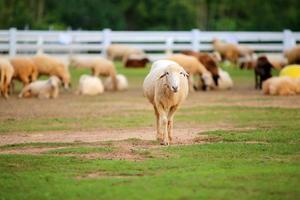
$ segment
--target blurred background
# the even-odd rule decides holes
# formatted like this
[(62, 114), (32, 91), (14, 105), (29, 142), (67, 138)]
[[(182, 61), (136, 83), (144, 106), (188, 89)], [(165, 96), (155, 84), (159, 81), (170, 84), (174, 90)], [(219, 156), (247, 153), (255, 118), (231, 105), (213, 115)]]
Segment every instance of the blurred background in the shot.
[(97, 30), (105, 28), (109, 28), (113, 30), (189, 30), (193, 28), (197, 28), (201, 30), (222, 31), (281, 31), (287, 28), (296, 31), (300, 31), (300, 14), (299, 10), (300, 4), (300, 0), (253, 0), (249, 1), (233, 0), (152, 0), (145, 1), (141, 0), (46, 0), (0, 0), (0, 29), (7, 29), (14, 26), (18, 29), (51, 29), (55, 30), (74, 29)]

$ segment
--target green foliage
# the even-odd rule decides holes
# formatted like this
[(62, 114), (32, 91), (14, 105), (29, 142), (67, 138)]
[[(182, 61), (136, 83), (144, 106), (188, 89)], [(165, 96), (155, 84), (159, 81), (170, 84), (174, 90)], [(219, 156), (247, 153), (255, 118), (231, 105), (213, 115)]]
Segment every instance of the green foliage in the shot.
[(281, 31), (286, 28), (296, 31), (300, 31), (300, 13), (298, 10), (300, 3), (298, 0), (253, 0), (249, 1), (229, 0), (123, 0), (22, 0), (0, 0), (0, 28), (5, 29), (12, 27), (16, 27), (20, 29), (27, 27), (34, 29), (67, 29), (65, 28), (97, 30), (105, 28), (110, 28), (114, 30), (189, 30), (193, 28), (199, 28), (203, 30), (266, 30)]

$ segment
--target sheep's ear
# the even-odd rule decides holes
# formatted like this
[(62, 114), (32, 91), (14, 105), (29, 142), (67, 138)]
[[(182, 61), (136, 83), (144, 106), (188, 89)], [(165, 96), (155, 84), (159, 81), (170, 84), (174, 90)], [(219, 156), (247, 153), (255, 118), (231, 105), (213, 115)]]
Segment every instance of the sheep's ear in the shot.
[(169, 73), (167, 72), (166, 72), (160, 76), (160, 79), (164, 77)]

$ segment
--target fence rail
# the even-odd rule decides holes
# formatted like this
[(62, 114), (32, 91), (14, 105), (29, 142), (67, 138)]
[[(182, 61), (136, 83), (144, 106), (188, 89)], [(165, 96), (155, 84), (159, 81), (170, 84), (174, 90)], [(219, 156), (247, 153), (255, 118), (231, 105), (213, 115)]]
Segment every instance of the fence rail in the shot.
[(195, 29), (188, 31), (112, 31), (108, 28), (101, 31), (49, 31), (27, 30), (19, 30), (12, 28), (8, 30), (0, 30), (0, 53), (12, 56), (22, 54), (33, 54), (39, 52), (58, 54), (105, 54), (104, 50), (110, 43), (121, 43), (141, 48), (151, 55), (160, 55), (166, 52), (176, 52), (189, 49), (197, 51), (212, 51), (212, 47), (211, 42), (213, 38), (218, 38), (235, 43), (246, 44), (257, 52), (280, 52), (297, 44), (300, 40), (300, 32), (291, 32), (289, 29), (282, 32), (218, 32), (202, 31)]

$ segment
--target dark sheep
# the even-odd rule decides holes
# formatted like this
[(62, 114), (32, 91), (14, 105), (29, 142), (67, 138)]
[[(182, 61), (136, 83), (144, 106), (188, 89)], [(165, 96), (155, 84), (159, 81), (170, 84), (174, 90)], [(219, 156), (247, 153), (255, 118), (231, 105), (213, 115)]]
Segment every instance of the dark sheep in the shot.
[(128, 58), (125, 64), (125, 67), (128, 68), (132, 67), (133, 68), (143, 68), (147, 65), (146, 64), (150, 62), (151, 61), (147, 58), (138, 59)]
[(272, 67), (272, 65), (269, 61), (266, 56), (262, 56), (258, 58), (256, 64), (254, 71), (255, 71), (255, 89), (262, 89), (262, 85), (263, 81), (267, 80), (268, 78), (272, 77), (271, 71)]

